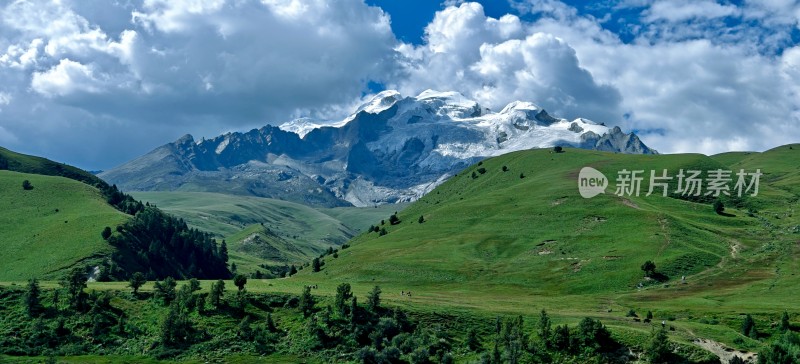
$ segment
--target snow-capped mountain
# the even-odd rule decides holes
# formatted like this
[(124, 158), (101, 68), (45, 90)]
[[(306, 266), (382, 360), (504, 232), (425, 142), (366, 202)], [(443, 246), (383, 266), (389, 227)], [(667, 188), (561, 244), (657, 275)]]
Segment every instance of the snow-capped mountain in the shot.
[(212, 139), (196, 141), (190, 135), (158, 148), (144, 156), (101, 174), (101, 177), (125, 190), (192, 190), (215, 191), (278, 198), (324, 206), (351, 205), (362, 206), (382, 203), (414, 200), (440, 183), (448, 176), (485, 157), (526, 149), (559, 145), (627, 153), (656, 153), (641, 142), (634, 133), (625, 134), (618, 127), (610, 128), (601, 123), (581, 118), (570, 120), (553, 117), (534, 103), (519, 101), (509, 104), (499, 112), (493, 112), (458, 93), (427, 90), (415, 97), (404, 97), (395, 91), (385, 91), (376, 95), (344, 120), (326, 122), (305, 118), (297, 119), (275, 127), (270, 125), (244, 133), (229, 133)]

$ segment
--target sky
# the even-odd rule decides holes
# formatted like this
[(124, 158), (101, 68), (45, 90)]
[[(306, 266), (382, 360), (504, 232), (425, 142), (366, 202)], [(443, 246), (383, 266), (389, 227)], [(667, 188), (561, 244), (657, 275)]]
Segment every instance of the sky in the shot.
[(800, 140), (800, 0), (721, 1), (703, 0), (606, 0), (591, 2), (568, 0), (487, 0), (478, 2), (405, 0), (12, 0), (0, 2), (0, 146), (93, 170), (109, 169), (189, 133), (199, 138), (283, 123), (297, 117), (342, 120), (372, 93), (391, 88), (411, 97), (427, 89), (457, 91), (495, 111), (516, 100), (531, 101), (560, 118), (583, 117), (636, 132), (647, 145), (664, 153), (694, 152), (710, 154), (734, 150), (762, 150)]

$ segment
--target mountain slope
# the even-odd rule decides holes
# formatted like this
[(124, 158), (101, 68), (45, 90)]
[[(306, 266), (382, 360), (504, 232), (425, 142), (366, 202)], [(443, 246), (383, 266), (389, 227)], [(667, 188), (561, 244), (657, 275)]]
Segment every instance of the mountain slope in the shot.
[[(489, 159), (458, 174), (399, 214), (400, 224), (381, 226), (388, 231), (384, 237), (375, 232), (360, 235), (335, 260), (327, 256), (322, 273), (302, 272), (299, 278), (311, 282), (356, 282), (360, 285), (379, 285), (388, 292), (413, 290), (418, 301), (494, 310), (544, 302), (561, 306), (568, 297), (584, 310), (590, 307), (657, 307), (670, 310), (691, 307), (708, 313), (723, 310), (775, 310), (792, 309), (782, 298), (795, 295), (800, 279), (799, 249), (800, 217), (793, 214), (800, 198), (795, 186), (799, 177), (800, 147), (796, 145), (747, 156), (728, 166), (711, 157), (696, 154), (651, 156), (614, 154), (574, 149), (559, 154), (544, 150), (521, 151)], [(641, 197), (614, 196), (613, 182), (617, 172), (623, 169), (668, 170), (674, 176), (679, 169), (732, 169), (741, 167), (753, 173), (756, 167), (763, 171), (759, 196), (725, 200), (727, 216), (715, 214), (710, 203), (698, 203), (657, 194), (645, 197), (649, 182), (643, 182)], [(606, 194), (584, 200), (577, 192), (578, 171), (585, 166), (595, 167), (613, 180)], [(657, 264), (657, 280), (643, 278), (641, 264), (650, 259)], [(756, 295), (760, 300), (747, 299)]]
[[(227, 278), (230, 274), (227, 267), (224, 254), (220, 254), (217, 244), (207, 233), (188, 227), (184, 221), (166, 214), (154, 207), (149, 207), (87, 172), (42, 158), (21, 154), (0, 148), (0, 171), (5, 178), (0, 204), (3, 210), (0, 223), (3, 232), (0, 241), (0, 255), (7, 257), (9, 264), (16, 266), (5, 273), (15, 279), (60, 277), (64, 270), (81, 262), (80, 268), (95, 264), (86, 274), (98, 275), (97, 279), (126, 279), (134, 272), (144, 272), (153, 279), (169, 276), (181, 278)], [(23, 180), (40, 183), (24, 190)], [(75, 223), (69, 225), (71, 217)]]
[[(97, 264), (112, 252), (113, 248), (101, 238), (100, 233), (105, 226), (117, 226), (131, 218), (107, 204), (100, 191), (85, 184), (67, 178), (5, 171), (0, 171), (0, 220), (2, 231), (0, 235), (0, 281), (23, 280), (34, 277), (48, 279), (59, 278), (64, 271), (79, 264)], [(21, 187), (23, 180), (29, 180), (33, 186), (33, 190), (25, 190)]]
[(102, 173), (100, 177), (129, 191), (166, 190), (217, 192), (276, 198), (322, 207), (347, 205), (368, 206), (379, 203), (414, 200), (433, 188), (447, 176), (482, 158), (518, 150), (559, 145), (626, 153), (656, 153), (642, 143), (635, 134), (625, 134), (619, 129), (581, 118), (570, 121), (551, 116), (543, 109), (529, 102), (513, 102), (499, 112), (492, 112), (454, 92), (437, 92), (429, 90), (415, 97), (403, 97), (393, 90), (380, 93), (344, 120), (333, 122), (319, 122), (308, 119), (298, 119), (277, 127), (267, 126), (244, 133), (230, 133), (211, 139), (197, 141), (188, 135), (121, 166)]
[(236, 263), (239, 272), (250, 274), (258, 270), (264, 271), (259, 265), (266, 264), (272, 266), (303, 263), (332, 247), (336, 248), (369, 226), (370, 222), (399, 209), (403, 206), (390, 205), (373, 208), (342, 207), (318, 210), (304, 205), (280, 200), (202, 192), (134, 192), (133, 197), (157, 205), (160, 209), (183, 219), (192, 227), (208, 231), (220, 240), (227, 240), (231, 262)]

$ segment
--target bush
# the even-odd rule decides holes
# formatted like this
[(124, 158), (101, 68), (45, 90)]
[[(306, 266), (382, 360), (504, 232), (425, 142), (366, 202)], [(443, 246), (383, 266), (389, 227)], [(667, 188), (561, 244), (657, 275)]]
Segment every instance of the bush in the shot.
[(563, 148), (560, 146), (555, 146), (553, 149), (554, 152), (557, 153), (561, 153), (563, 152)]
[(107, 226), (106, 226), (101, 233), (101, 237), (105, 240), (107, 241), (110, 237), (112, 234), (111, 228)]
[(653, 277), (655, 274), (656, 267), (655, 263), (649, 260), (648, 259), (641, 267), (647, 277)]
[(671, 352), (669, 340), (665, 329), (661, 327), (661, 329), (654, 331), (647, 346), (645, 356), (652, 363), (665, 363), (670, 362)]
[(714, 208), (715, 213), (720, 214), (720, 215), (723, 214), (725, 208), (723, 203), (719, 200), (716, 200), (713, 205), (713, 210)]
[(29, 180), (24, 180), (22, 183), (22, 188), (25, 190), (32, 190), (33, 188), (33, 187)]

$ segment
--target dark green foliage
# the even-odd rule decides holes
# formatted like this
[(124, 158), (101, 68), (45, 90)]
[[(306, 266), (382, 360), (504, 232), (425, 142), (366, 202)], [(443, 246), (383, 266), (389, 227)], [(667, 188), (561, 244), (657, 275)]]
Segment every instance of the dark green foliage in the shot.
[(131, 277), (129, 280), (129, 287), (132, 288), (134, 294), (138, 294), (138, 290), (141, 286), (145, 284), (147, 280), (146, 279), (145, 275), (140, 272), (135, 272)]
[(546, 346), (550, 346), (550, 342), (552, 333), (552, 324), (551, 320), (548, 315), (544, 309), (542, 309), (539, 320), (538, 325), (538, 334), (539, 338), (543, 341)]
[(112, 234), (112, 231), (110, 227), (106, 226), (102, 231), (101, 233), (101, 237), (105, 240), (108, 240)]
[(288, 275), (291, 276), (297, 273), (298, 271), (295, 265), (291, 265)]
[(379, 309), (380, 305), (380, 298), (381, 290), (379, 286), (375, 286), (369, 294), (367, 300), (367, 307), (370, 312), (375, 312)]
[(239, 291), (243, 290), (247, 282), (247, 278), (245, 275), (241, 274), (237, 274), (233, 279), (234, 285), (236, 285)]
[(68, 295), (69, 303), (72, 307), (80, 310), (82, 308), (84, 301), (84, 295), (83, 290), (86, 286), (87, 276), (85, 269), (78, 267), (74, 267), (65, 278), (60, 281), (60, 285), (66, 289)]
[(487, 168), (481, 167), (477, 169), (478, 173), (483, 174), (484, 174), (488, 171), (485, 169)]
[(747, 314), (743, 320), (742, 324), (741, 333), (745, 336), (757, 339), (757, 331), (755, 327), (755, 322), (750, 314)]
[(641, 267), (641, 269), (645, 272), (645, 276), (649, 277), (653, 277), (655, 274), (656, 267), (655, 263), (649, 260), (648, 259)]
[(312, 272), (319, 272), (321, 268), (320, 258), (314, 258), (312, 262)]
[(313, 312), (315, 303), (314, 298), (311, 294), (311, 289), (309, 286), (305, 286), (299, 300), (299, 306), (300, 312), (302, 312), (304, 317), (310, 316)]
[(189, 280), (188, 285), (190, 292), (195, 292), (201, 290), (201, 286), (199, 281), (195, 278), (193, 278)]
[(728, 364), (746, 364), (746, 362), (740, 357), (736, 355), (734, 355), (728, 362)]
[(524, 179), (525, 177), (526, 176), (522, 173), (520, 173), (519, 177), (520, 179)]
[(602, 324), (599, 320), (595, 320), (587, 317), (581, 320), (575, 333), (577, 344), (581, 349), (595, 352), (613, 347), (614, 343), (608, 330)]
[(721, 200), (716, 200), (713, 205), (714, 212), (721, 215), (722, 214), (723, 214), (725, 208), (724, 205)]
[(156, 281), (154, 284), (154, 297), (161, 300), (166, 307), (176, 298), (176, 281), (171, 277), (167, 277), (163, 282)]
[(506, 166), (504, 164), (502, 167), (502, 171), (505, 172), (506, 172), (510, 169)]
[(234, 299), (234, 304), (233, 306), (237, 309), (240, 314), (244, 313), (249, 302), (247, 291), (243, 289), (236, 292)]
[(653, 318), (653, 314), (652, 312), (648, 310), (647, 314), (646, 315), (646, 320), (652, 320)]
[(779, 328), (780, 331), (783, 332), (787, 331), (791, 329), (788, 312), (784, 311), (781, 317)]
[(638, 317), (638, 316), (635, 311), (636, 310), (630, 309), (629, 310), (626, 314), (626, 317)]
[(188, 343), (191, 341), (191, 335), (193, 332), (192, 324), (185, 311), (180, 308), (178, 304), (172, 304), (167, 315), (162, 323), (159, 337), (163, 345), (168, 346), (176, 346)]
[(32, 190), (33, 188), (33, 187), (29, 180), (24, 180), (22, 183), (22, 188), (25, 190)]
[(212, 284), (211, 288), (210, 297), (210, 302), (214, 307), (219, 308), (221, 304), (221, 300), (224, 294), (224, 281), (220, 279)]
[(41, 291), (38, 281), (34, 278), (29, 280), (26, 288), (23, 300), (23, 305), (25, 309), (26, 314), (30, 317), (35, 317), (39, 315), (42, 311), (42, 307), (40, 299)]
[(764, 349), (759, 352), (758, 357), (758, 364), (793, 364), (800, 363), (800, 338), (797, 334), (790, 331), (786, 331), (777, 340)]
[(551, 338), (552, 347), (560, 351), (565, 351), (569, 350), (571, 341), (571, 333), (569, 327), (566, 325), (561, 325), (554, 328), (552, 339)]
[(473, 179), (477, 179), (478, 177), (477, 173), (474, 170), (471, 174), (471, 178)]
[(651, 363), (666, 363), (671, 362), (671, 356), (672, 356), (669, 339), (665, 328), (654, 330), (646, 347), (645, 356)]
[(197, 277), (202, 279), (215, 278), (228, 278), (230, 274), (225, 263), (227, 254), (223, 247), (217, 248), (216, 242), (209, 234), (188, 227), (185, 221), (166, 214), (154, 207), (143, 207), (134, 217), (118, 227), (119, 234), (110, 237), (107, 241), (119, 250), (111, 257), (122, 269), (111, 273), (118, 278), (127, 278), (127, 272), (151, 270), (154, 276), (148, 278), (155, 279), (171, 276), (181, 278)]
[(418, 223), (421, 224), (425, 222), (424, 216), (421, 215), (418, 220)]
[(478, 336), (477, 332), (474, 328), (470, 328), (467, 332), (466, 338), (464, 343), (468, 350), (473, 351), (482, 351), (482, 345)]
[(334, 310), (339, 316), (343, 318), (348, 315), (347, 308), (348, 310), (348, 302), (353, 295), (352, 294), (351, 287), (349, 283), (341, 283), (337, 288), (336, 295), (334, 301)]
[(266, 328), (271, 332), (277, 332), (278, 330), (275, 324), (271, 313), (267, 313), (266, 322)]
[(396, 213), (390, 216), (389, 221), (390, 225), (396, 225), (400, 223), (401, 222)]
[(562, 153), (563, 151), (563, 147), (559, 146), (555, 146), (553, 149), (554, 152), (557, 153)]

